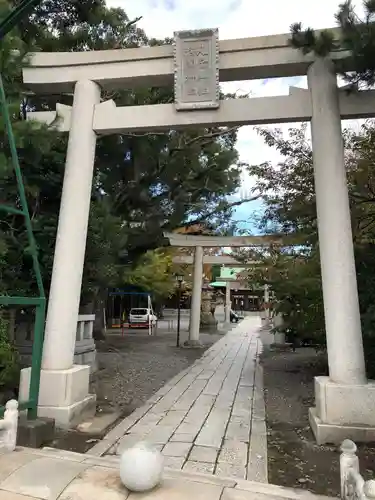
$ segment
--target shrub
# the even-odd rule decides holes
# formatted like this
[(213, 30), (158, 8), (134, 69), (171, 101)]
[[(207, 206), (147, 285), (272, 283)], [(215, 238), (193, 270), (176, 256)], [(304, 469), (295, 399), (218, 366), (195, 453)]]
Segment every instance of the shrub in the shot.
[(9, 389), (13, 389), (18, 386), (19, 378), (19, 372), (20, 370), (18, 353), (8, 339), (8, 321), (3, 318), (0, 313), (0, 392), (3, 392)]
[(362, 321), (363, 341), (365, 356), (366, 366), (366, 370), (368, 378), (373, 379), (375, 378), (375, 305), (371, 305), (367, 310), (362, 316)]

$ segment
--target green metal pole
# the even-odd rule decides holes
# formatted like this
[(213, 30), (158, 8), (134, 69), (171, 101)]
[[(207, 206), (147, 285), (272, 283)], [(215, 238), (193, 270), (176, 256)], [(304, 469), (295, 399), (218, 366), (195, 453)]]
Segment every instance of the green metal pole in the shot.
[(22, 17), (24, 17), (27, 12), (33, 7), (41, 2), (41, 0), (23, 0), (16, 8), (11, 11), (8, 15), (0, 24), (0, 40), (10, 31), (12, 30)]
[(39, 294), (41, 298), (45, 298), (45, 294), (38, 258), (36, 245), (32, 229), (31, 221), (30, 217), (20, 168), (15, 141), (8, 108), (1, 73), (0, 75), (0, 102), (3, 114), (5, 126), (7, 132), (11, 154), (12, 162), (14, 167), (20, 199), (29, 241), (33, 263)]
[[(38, 402), (42, 356), (44, 332), (46, 301), (44, 289), (38, 257), (37, 249), (34, 237), (20, 168), (14, 136), (5, 94), (2, 78), (0, 73), (0, 104), (2, 109), (6, 131), (7, 131), (13, 166), (15, 172), (22, 210), (12, 207), (1, 205), (0, 210), (6, 212), (24, 216), (25, 222), (38, 289), (39, 293), (38, 304), (36, 307), (32, 361), (29, 392), (29, 401), (20, 404), (20, 409), (28, 408), (28, 417), (36, 419), (37, 415), (37, 406)], [(0, 40), (2, 40), (8, 32), (12, 30), (20, 20), (33, 7), (41, 2), (41, 0), (22, 0), (20, 4), (3, 20), (0, 23)], [(11, 298), (7, 297), (1, 297), (6, 301), (13, 301), (15, 303), (25, 303), (25, 305), (30, 305), (35, 302), (36, 298), (16, 297)], [(0, 408), (0, 413), (3, 413), (4, 408)]]
[(33, 344), (32, 359), (32, 363), (30, 379), (29, 395), (30, 407), (28, 413), (28, 417), (31, 419), (37, 419), (37, 409), (39, 393), (40, 379), (43, 349), (44, 327), (45, 317), (46, 301), (44, 300), (42, 304), (36, 307)]
[[(0, 73), (0, 100), (5, 126), (7, 132), (12, 162), (16, 177), (19, 194), (32, 258), (39, 294), (39, 303), (36, 307), (32, 361), (30, 380), (28, 408), (29, 408), (28, 416), (35, 419), (37, 415), (37, 408), (39, 392), (40, 376), (42, 357), (44, 330), (46, 302), (37, 249), (32, 228), (21, 171), (18, 158), (15, 140), (6, 99), (2, 78)], [(34, 298), (29, 299), (31, 305)]]

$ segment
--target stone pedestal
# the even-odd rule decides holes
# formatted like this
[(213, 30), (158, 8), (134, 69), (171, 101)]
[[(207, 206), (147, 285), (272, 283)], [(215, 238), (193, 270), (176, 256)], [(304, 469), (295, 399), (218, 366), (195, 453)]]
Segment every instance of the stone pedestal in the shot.
[[(96, 407), (96, 396), (88, 393), (90, 370), (90, 366), (83, 366), (73, 365), (71, 368), (63, 370), (41, 370), (39, 398), (38, 401), (38, 416), (41, 417), (53, 418), (57, 427), (64, 428), (69, 428), (82, 413), (94, 415)], [(20, 402), (28, 400), (29, 395), (29, 391), (31, 368), (26, 368), (21, 371), (19, 394)]]
[(279, 345), (281, 344), (285, 344), (285, 334), (280, 332), (276, 332), (274, 335), (274, 343)]
[[(76, 338), (74, 353), (74, 364), (79, 365), (86, 365), (90, 366), (91, 375), (97, 370), (96, 351), (96, 346), (93, 337), (93, 326), (95, 318), (95, 315), (78, 315)], [(31, 366), (34, 322), (31, 323), (18, 323), (14, 332), (14, 340), (15, 346), (19, 354), (22, 367), (23, 366)]]
[(90, 366), (91, 374), (97, 370), (96, 353), (96, 349), (95, 342), (93, 338), (93, 328), (95, 319), (95, 315), (78, 315), (76, 338), (74, 356), (74, 364), (79, 365), (86, 365)]
[(37, 449), (48, 445), (55, 438), (55, 423), (54, 419), (46, 418), (38, 418), (34, 420), (29, 420), (26, 415), (27, 414), (21, 415), (19, 421), (17, 435), (17, 446), (27, 447)]
[(201, 312), (201, 321), (200, 325), (201, 327), (201, 331), (205, 332), (204, 331), (213, 333), (217, 332), (218, 328), (218, 323), (214, 316), (210, 313), (205, 312)]
[(315, 377), (315, 408), (311, 408), (309, 414), (310, 424), (319, 445), (324, 443), (339, 444), (345, 439), (351, 439), (360, 442), (375, 442), (375, 382), (370, 380), (367, 384), (359, 385), (349, 385), (332, 382), (329, 377)]
[(262, 311), (261, 314), (261, 323), (262, 327), (267, 328), (271, 326), (270, 318), (267, 316), (266, 315), (265, 311)]

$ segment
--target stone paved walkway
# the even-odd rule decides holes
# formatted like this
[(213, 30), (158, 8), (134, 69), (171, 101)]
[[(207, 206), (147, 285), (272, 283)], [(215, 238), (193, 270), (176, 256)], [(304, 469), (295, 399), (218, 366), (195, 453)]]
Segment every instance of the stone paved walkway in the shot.
[(267, 482), (267, 444), (263, 390), (263, 374), (258, 358), (262, 348), (258, 333), (260, 326), (260, 317), (247, 317), (208, 350), (190, 367), (173, 378), (140, 408), (127, 417), (93, 448), (88, 453), (92, 455), (119, 455), (125, 449), (140, 441), (150, 442), (160, 449), (165, 458), (165, 467), (192, 472), (214, 474), (219, 476), (240, 478), (262, 482)]

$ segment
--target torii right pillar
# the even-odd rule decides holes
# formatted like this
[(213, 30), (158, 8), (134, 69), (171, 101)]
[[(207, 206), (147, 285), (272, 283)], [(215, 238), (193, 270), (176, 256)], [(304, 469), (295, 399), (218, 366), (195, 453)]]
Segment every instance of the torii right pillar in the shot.
[(310, 409), (310, 423), (318, 444), (329, 443), (337, 444), (348, 438), (357, 441), (375, 441), (375, 383), (366, 379), (353, 244), (349, 200), (345, 167), (337, 79), (334, 64), (330, 59), (319, 58), (308, 69), (308, 81), (312, 103), (312, 117), (311, 126), (319, 240), (329, 371), (329, 377), (315, 377), (315, 408)]

